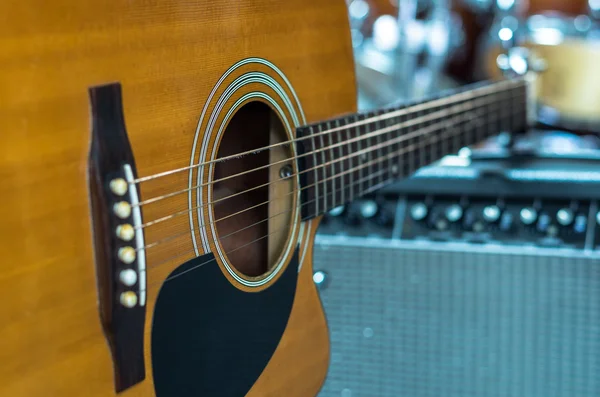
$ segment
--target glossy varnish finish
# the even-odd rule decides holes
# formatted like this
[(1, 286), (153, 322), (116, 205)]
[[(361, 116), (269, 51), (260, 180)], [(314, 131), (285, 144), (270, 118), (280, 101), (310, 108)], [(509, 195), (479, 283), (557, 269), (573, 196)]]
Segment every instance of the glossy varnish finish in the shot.
[[(140, 177), (189, 165), (197, 121), (209, 94), (226, 69), (245, 57), (262, 57), (277, 65), (292, 83), (309, 123), (355, 110), (356, 95), (345, 2), (313, 0), (172, 1), (161, 2), (119, 1), (96, 3), (68, 1), (37, 1), (4, 1), (0, 7), (0, 178), (1, 256), (0, 281), (0, 396), (109, 396), (114, 394), (111, 357), (99, 322), (86, 171), (90, 137), (88, 87), (113, 82), (122, 83), (125, 120)], [(328, 348), (325, 321), (311, 277), (311, 237), (301, 243), (309, 249), (302, 264), (292, 315), (280, 346), (250, 394), (257, 396), (305, 396), (315, 394), (325, 376)], [(149, 342), (153, 305), (163, 279), (179, 265), (194, 256), (187, 215), (146, 230), (146, 244), (174, 236), (180, 236), (148, 250), (148, 313), (145, 340), (147, 380), (122, 394), (126, 396), (153, 396)], [(141, 184), (142, 201), (188, 187), (188, 172)], [(188, 208), (186, 193), (142, 207), (145, 222)], [(318, 221), (311, 221), (311, 236)]]

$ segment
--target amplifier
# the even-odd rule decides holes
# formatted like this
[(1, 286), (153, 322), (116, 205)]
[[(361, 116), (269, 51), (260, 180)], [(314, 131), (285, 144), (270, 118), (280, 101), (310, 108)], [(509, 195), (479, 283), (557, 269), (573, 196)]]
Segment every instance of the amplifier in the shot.
[(320, 397), (600, 397), (600, 189), (600, 159), (593, 156), (574, 158), (508, 158), (501, 155), (478, 158), (450, 157), (433, 166), (422, 169), (411, 178), (327, 215), (318, 233), (314, 252), (315, 278), (328, 320), (331, 343), (330, 368)]

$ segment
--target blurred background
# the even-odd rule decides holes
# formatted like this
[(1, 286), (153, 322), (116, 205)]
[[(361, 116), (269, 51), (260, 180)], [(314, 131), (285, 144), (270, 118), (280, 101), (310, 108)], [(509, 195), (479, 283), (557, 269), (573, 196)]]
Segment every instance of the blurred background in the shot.
[(538, 75), (536, 122), (525, 134), (514, 135), (509, 131), (420, 170), (410, 178), (349, 205), (332, 210), (324, 219), (316, 240), (314, 281), (319, 290), (328, 319), (332, 347), (330, 369), (320, 396), (527, 397), (600, 397), (600, 154), (600, 0), (352, 0), (347, 2), (356, 64), (359, 109), (364, 111), (421, 98), (482, 80), (505, 78), (533, 71)]

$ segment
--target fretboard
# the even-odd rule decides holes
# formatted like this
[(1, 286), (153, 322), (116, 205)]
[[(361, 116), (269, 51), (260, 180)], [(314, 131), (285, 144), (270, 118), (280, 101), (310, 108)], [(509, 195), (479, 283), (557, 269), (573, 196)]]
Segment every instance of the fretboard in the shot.
[(466, 147), (503, 132), (521, 132), (527, 127), (527, 83), (525, 79), (515, 79), (494, 83), (481, 83), (425, 99), (378, 111), (355, 114), (305, 126), (297, 129), (297, 137), (302, 139), (297, 144), (301, 191), (302, 219), (310, 219), (413, 173), (418, 169)]

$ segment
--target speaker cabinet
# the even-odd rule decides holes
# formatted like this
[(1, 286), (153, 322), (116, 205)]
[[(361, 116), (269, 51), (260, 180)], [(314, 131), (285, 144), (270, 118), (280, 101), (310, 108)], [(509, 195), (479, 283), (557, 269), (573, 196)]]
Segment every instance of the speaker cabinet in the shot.
[(581, 250), (408, 241), (392, 239), (322, 235), (317, 236), (314, 254), (316, 277), (328, 321), (331, 343), (330, 369), (319, 396), (328, 397), (600, 397), (600, 271), (598, 254)]

